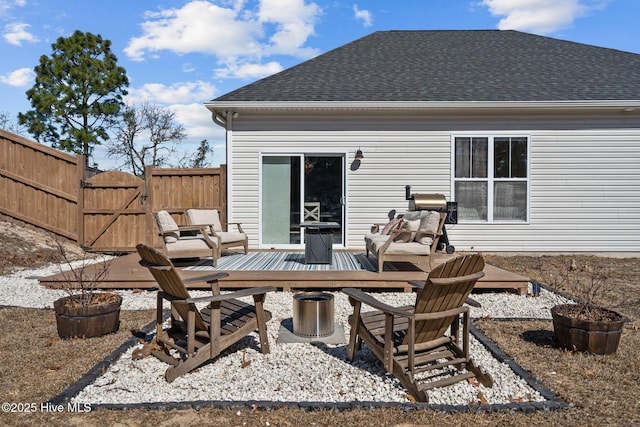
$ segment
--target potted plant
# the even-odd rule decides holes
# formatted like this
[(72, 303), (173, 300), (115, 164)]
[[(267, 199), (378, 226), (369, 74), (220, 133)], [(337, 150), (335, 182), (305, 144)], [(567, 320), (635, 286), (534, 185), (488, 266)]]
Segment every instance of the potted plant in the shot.
[[(79, 261), (79, 266), (73, 269), (74, 264), (63, 244), (59, 240), (55, 239), (60, 260), (59, 266), (64, 280), (61, 286), (69, 295), (54, 301), (54, 308), (58, 333), (61, 338), (87, 338), (100, 336), (117, 331), (119, 327), (119, 317), (122, 300), (121, 296), (114, 293), (104, 292), (98, 292), (97, 285), (107, 276), (110, 265), (110, 260), (100, 263), (94, 263), (85, 253)], [(61, 267), (66, 265), (67, 269)]]
[(579, 268), (574, 259), (568, 260), (564, 259), (565, 267), (560, 275), (552, 276), (548, 274), (547, 279), (557, 293), (574, 301), (569, 303), (564, 302), (556, 305), (551, 308), (555, 337), (559, 346), (572, 350), (597, 354), (610, 354), (616, 352), (620, 341), (624, 325), (629, 319), (613, 309), (621, 306), (624, 296), (613, 292), (607, 281), (607, 273), (604, 269), (598, 271), (587, 264)]

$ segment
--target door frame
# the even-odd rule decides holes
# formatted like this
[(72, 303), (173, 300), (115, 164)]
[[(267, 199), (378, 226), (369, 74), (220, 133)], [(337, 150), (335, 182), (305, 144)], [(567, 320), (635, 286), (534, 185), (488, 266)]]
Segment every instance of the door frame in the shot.
[[(342, 244), (333, 243), (333, 248), (338, 249), (346, 249), (348, 208), (349, 202), (347, 193), (348, 183), (347, 165), (348, 151), (332, 150), (317, 150), (275, 151), (263, 151), (259, 152), (258, 176), (259, 181), (258, 190), (258, 249), (290, 249), (297, 250), (304, 249), (304, 230), (301, 230), (301, 244), (271, 244), (263, 242), (262, 204), (263, 200), (262, 184), (263, 170), (263, 158), (275, 156), (301, 157), (304, 165), (304, 156), (318, 156), (337, 157), (341, 158), (342, 162)], [(304, 175), (304, 168), (301, 168), (301, 201), (300, 212), (302, 212), (304, 201), (304, 187), (303, 183)]]

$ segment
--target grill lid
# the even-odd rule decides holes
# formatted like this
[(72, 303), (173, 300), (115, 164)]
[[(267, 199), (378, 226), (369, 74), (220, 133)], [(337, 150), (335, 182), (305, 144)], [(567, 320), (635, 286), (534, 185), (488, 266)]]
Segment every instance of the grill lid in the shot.
[(409, 204), (410, 210), (431, 210), (443, 212), (447, 210), (447, 204), (446, 197), (442, 194), (426, 194), (416, 193), (411, 196)]

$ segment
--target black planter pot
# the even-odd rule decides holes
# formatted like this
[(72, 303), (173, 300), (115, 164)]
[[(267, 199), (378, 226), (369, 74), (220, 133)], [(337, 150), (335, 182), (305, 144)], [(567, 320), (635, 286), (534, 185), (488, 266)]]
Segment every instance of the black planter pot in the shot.
[(100, 336), (118, 331), (119, 325), (119, 317), (122, 298), (116, 294), (117, 299), (112, 302), (85, 306), (71, 307), (67, 305), (67, 302), (77, 297), (73, 296), (60, 298), (54, 302), (54, 309), (56, 316), (57, 327), (59, 336), (64, 339), (69, 338), (88, 338)]
[(611, 314), (614, 320), (604, 321), (584, 320), (562, 314), (563, 308), (575, 305), (571, 304), (565, 305), (557, 305), (551, 308), (555, 335), (558, 345), (567, 349), (596, 354), (611, 354), (616, 352), (620, 341), (624, 323), (629, 320), (615, 311), (601, 309)]

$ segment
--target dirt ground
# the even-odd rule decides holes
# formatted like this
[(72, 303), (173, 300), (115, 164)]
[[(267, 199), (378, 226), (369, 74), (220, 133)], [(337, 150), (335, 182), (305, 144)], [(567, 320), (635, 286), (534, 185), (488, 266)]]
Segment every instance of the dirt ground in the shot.
[[(638, 291), (640, 259), (575, 256), (519, 256), (507, 257), (484, 254), (488, 262), (527, 276), (546, 284), (559, 284), (564, 278), (589, 280), (598, 271), (604, 279), (606, 301), (624, 299), (619, 311), (632, 319), (626, 325), (618, 352), (612, 355), (600, 356), (572, 352), (556, 347), (551, 321), (500, 321), (482, 318), (475, 323), (512, 358), (572, 406), (568, 409), (548, 412), (475, 412), (448, 414), (430, 410), (372, 409), (339, 410), (309, 410), (285, 408), (266, 410), (260, 408), (159, 410), (98, 410), (85, 413), (54, 412), (40, 406), (69, 386), (154, 318), (153, 311), (122, 311), (120, 329), (116, 334), (84, 340), (62, 340), (58, 338), (53, 311), (10, 307), (0, 307), (0, 323), (4, 332), (0, 336), (0, 387), (4, 402), (22, 408), (23, 412), (7, 412), (4, 406), (0, 418), (1, 425), (84, 425), (89, 424), (135, 426), (172, 426), (214, 423), (227, 426), (352, 426), (415, 426), (419, 425), (534, 426), (560, 425), (567, 426), (619, 426), (640, 425), (640, 361), (636, 352), (640, 345)], [(0, 275), (15, 269), (49, 263), (56, 252), (48, 236), (0, 221)], [(78, 257), (83, 253), (72, 247)], [(33, 407), (36, 411), (24, 413)]]

